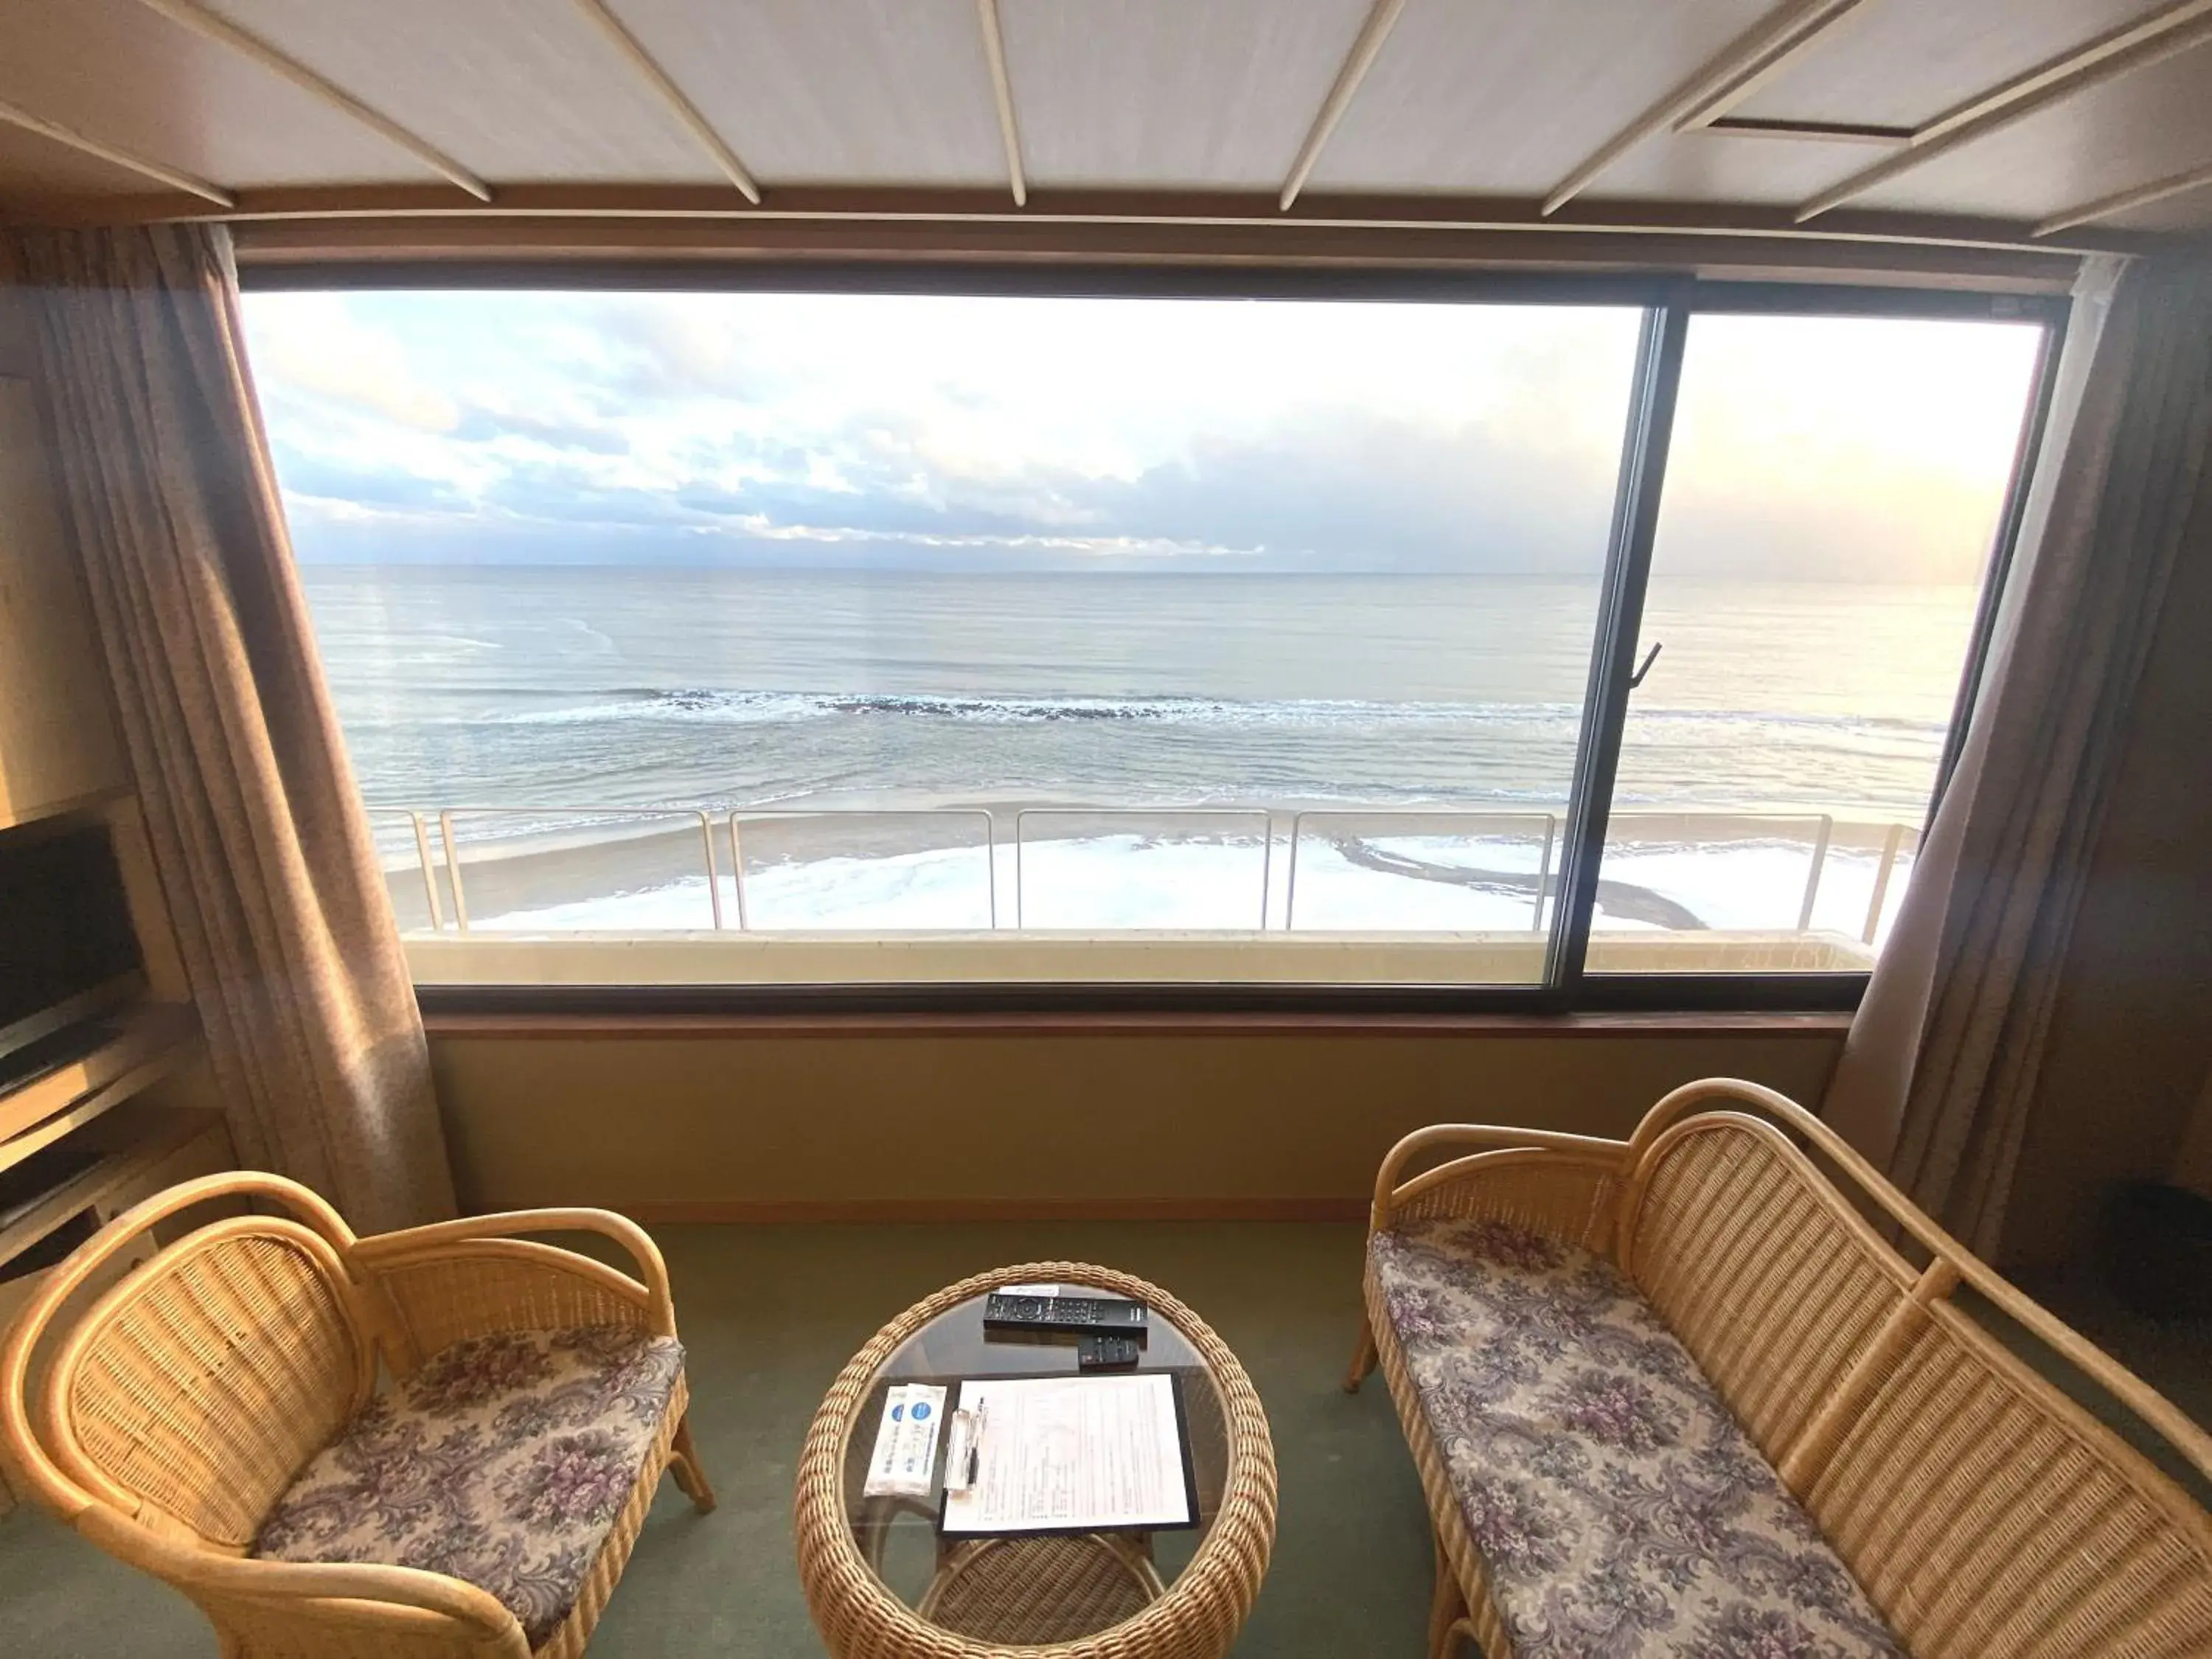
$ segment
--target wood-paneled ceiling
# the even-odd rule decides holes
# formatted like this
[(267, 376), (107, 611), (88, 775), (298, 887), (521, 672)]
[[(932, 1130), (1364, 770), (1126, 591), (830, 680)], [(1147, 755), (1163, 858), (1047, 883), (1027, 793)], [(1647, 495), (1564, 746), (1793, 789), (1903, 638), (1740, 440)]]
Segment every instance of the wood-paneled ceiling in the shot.
[(2212, 0), (0, 0), (0, 216), (17, 222), (216, 216), (254, 225), (598, 221), (902, 225), (911, 246), (951, 223), (1235, 227), (1266, 258), (1270, 225), (1758, 236), (2008, 250), (2141, 246), (2212, 234)]

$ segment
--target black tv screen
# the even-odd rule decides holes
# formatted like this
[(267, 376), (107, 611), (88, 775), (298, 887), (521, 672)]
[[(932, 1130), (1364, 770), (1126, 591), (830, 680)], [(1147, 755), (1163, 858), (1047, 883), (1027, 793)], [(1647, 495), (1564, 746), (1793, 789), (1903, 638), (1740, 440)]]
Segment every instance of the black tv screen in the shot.
[(106, 828), (94, 824), (62, 828), (36, 824), (0, 832), (0, 1056), (113, 1002), (134, 986), (142, 965), (120, 873)]

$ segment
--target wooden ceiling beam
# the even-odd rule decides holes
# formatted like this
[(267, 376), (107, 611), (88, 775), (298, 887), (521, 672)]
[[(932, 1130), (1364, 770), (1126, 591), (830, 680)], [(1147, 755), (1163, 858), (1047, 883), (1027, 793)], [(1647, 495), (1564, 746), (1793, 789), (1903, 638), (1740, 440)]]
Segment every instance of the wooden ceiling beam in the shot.
[(7, 102), (0, 100), (0, 120), (173, 188), (227, 210), (235, 208), (236, 199), (231, 191), (208, 181), (112, 145)]
[[(2177, 0), (2172, 5), (2120, 27), (2030, 69), (1944, 112), (1917, 129), (1917, 140), (1923, 143), (1937, 140), (1986, 116), (2056, 87), (2075, 75), (2150, 46), (2212, 13), (2212, 0)], [(2192, 40), (2169, 46), (2153, 57), (2129, 62), (2115, 72), (2122, 74), (2195, 44)]]
[(659, 62), (601, 0), (575, 0), (580, 9), (656, 94), (669, 111), (715, 162), (733, 185), (753, 204), (762, 202), (761, 188), (726, 140), (664, 70)]
[(2212, 164), (2166, 177), (2065, 210), (2036, 224), (2032, 235), (2040, 238), (2108, 218), (2139, 207), (2212, 185)]
[(1554, 214), (1634, 147), (1668, 130), (1693, 126), (1719, 118), (1810, 47), (1820, 36), (1857, 9), (1864, 0), (1790, 0), (1736, 38), (1667, 95), (1607, 142), (1563, 179), (1542, 204), (1545, 215)]
[(1028, 189), (1019, 133), (997, 0), (976, 0), (978, 20), (992, 85), (1012, 198), (1017, 207), (1027, 204)]
[(2082, 93), (2212, 40), (2212, 0), (2178, 0), (2177, 3), (2078, 46), (1955, 106), (1917, 129), (1910, 143), (1901, 152), (1861, 171), (1800, 204), (1794, 217), (1803, 223), (1916, 168)]
[(1287, 212), (1306, 183), (1324, 148), (1397, 21), (1406, 0), (1376, 0), (1294, 161), (1279, 196), (1279, 209)]
[(1838, 27), (1860, 12), (1862, 0), (1846, 0), (1845, 3), (1825, 7), (1808, 4), (1798, 17), (1779, 14), (1772, 20), (1777, 27), (1764, 49), (1753, 52), (1737, 70), (1674, 123), (1676, 131), (1686, 132), (1705, 129), (1719, 122), (1791, 66), (1817, 42), (1826, 40)]
[(491, 188), (466, 168), (410, 131), (278, 49), (193, 0), (138, 0), (141, 4), (247, 58), (379, 134), (480, 202), (491, 200)]

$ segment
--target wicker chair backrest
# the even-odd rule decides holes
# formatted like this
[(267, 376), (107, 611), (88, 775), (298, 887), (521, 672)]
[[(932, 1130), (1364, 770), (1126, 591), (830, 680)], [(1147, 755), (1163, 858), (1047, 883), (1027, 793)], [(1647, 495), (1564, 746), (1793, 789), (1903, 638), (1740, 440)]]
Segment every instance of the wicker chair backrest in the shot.
[(216, 1549), (242, 1553), (276, 1498), (368, 1396), (373, 1383), (373, 1346), (362, 1328), (343, 1264), (326, 1239), (291, 1221), (252, 1217), (218, 1223), (188, 1236), (118, 1283), (86, 1316), (57, 1356), (47, 1394), (46, 1441), (69, 1474), (144, 1524), (185, 1534)]
[(1778, 1464), (1805, 1431), (1826, 1396), (1866, 1350), (1886, 1319), (1907, 1297), (1916, 1273), (1842, 1206), (1832, 1186), (1798, 1168), (1787, 1146), (1748, 1120), (1713, 1115), (1700, 1127), (1694, 1119), (1645, 1158), (1625, 1262), (1642, 1291), (1717, 1384), (1767, 1459)]
[[(2072, 1340), (2071, 1359), (2108, 1389), (2125, 1373), (2007, 1286), (1878, 1179), (1860, 1182), (1869, 1200), (1929, 1248), (1929, 1265), (1917, 1267), (1882, 1237), (1800, 1146), (1769, 1122), (1729, 1112), (1645, 1123), (1620, 1222), (1620, 1251), (1631, 1275), (1705, 1369), (1916, 1659), (2202, 1659), (2212, 1651), (2212, 1516), (2139, 1451), (2025, 1364), (1948, 1297), (1964, 1277), (2017, 1316)], [(1792, 1106), (1784, 1121), (1826, 1154), (1838, 1152), (1827, 1133)]]
[(2133, 1449), (2023, 1367), (1960, 1310), (1939, 1302), (1893, 1363), (1885, 1357), (1881, 1380), (1803, 1495), (1811, 1513), (1917, 1659), (2003, 1655), (2026, 1659), (2200, 1659), (2212, 1652), (2212, 1539), (2203, 1515)]

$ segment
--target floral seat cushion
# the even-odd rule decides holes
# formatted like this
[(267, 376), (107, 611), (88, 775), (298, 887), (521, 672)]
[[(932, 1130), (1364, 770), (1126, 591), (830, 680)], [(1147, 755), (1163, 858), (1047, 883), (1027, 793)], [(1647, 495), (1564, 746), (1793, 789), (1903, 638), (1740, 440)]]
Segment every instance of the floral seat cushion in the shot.
[(373, 1399), (294, 1481), (262, 1525), (252, 1554), (280, 1561), (390, 1564), (437, 1571), (479, 1585), (515, 1613), (534, 1650), (564, 1620), (646, 1461), (680, 1376), (684, 1349), (676, 1340), (605, 1324), (544, 1332), (508, 1332), (462, 1340), (432, 1355), (404, 1383)]
[(1614, 1266), (1591, 1253), (1496, 1223), (1420, 1218), (1374, 1237), (1370, 1265), (1432, 1437), (1444, 1456), (1464, 1519), (1519, 1659), (1857, 1659), (1901, 1653), (1867, 1598), (1680, 1342)]

